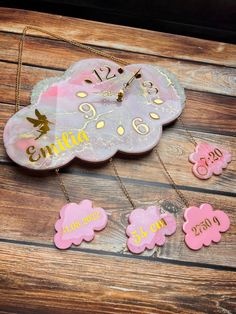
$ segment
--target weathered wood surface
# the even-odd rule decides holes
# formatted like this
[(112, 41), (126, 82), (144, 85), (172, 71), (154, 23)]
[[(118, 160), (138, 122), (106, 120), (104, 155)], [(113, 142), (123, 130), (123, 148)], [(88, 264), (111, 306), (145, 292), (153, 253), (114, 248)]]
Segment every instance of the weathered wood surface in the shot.
[(22, 33), (22, 28), (26, 25), (35, 25), (63, 36), (66, 34), (69, 38), (88, 44), (97, 45), (104, 47), (114, 48), (123, 51), (138, 52), (150, 55), (154, 55), (181, 60), (186, 60), (223, 65), (231, 67), (236, 67), (235, 50), (235, 45), (199, 39), (183, 36), (166, 34), (153, 31), (137, 29), (123, 26), (113, 25), (91, 21), (84, 20), (53, 15), (39, 14), (39, 13), (20, 10), (11, 10), (2, 8), (1, 13), (0, 30), (8, 32)]
[[(131, 63), (156, 63), (160, 66), (165, 67), (177, 75), (184, 87), (188, 89), (211, 92), (236, 96), (236, 84), (235, 79), (236, 73), (236, 69), (231, 67), (225, 67), (208, 64), (201, 64), (194, 62), (160, 57), (159, 55), (151, 55), (143, 54), (138, 51), (130, 52), (112, 49), (104, 49), (107, 53), (111, 53), (115, 56), (123, 59)], [(74, 62), (81, 58), (87, 58), (91, 57), (91, 53), (77, 48), (65, 43), (47, 39), (30, 37), (26, 40), (24, 58), (26, 65), (32, 65), (44, 68), (38, 70), (37, 76), (41, 77), (59, 75), (59, 70), (63, 71)], [(16, 61), (19, 38), (19, 35), (5, 34), (0, 34), (0, 41), (1, 45), (0, 60), (7, 60), (12, 62)], [(14, 65), (11, 65), (5, 70), (9, 71), (9, 79), (11, 76), (11, 70), (15, 76), (15, 69)], [(28, 75), (32, 74), (32, 68), (25, 68)], [(37, 51), (38, 58), (35, 61), (35, 51)], [(102, 47), (99, 41), (99, 47)]]
[[(24, 170), (4, 164), (0, 176), (0, 190), (2, 197), (2, 202), (0, 208), (4, 223), (0, 232), (0, 238), (15, 239), (21, 241), (25, 240), (33, 242), (48, 243), (52, 244), (54, 231), (52, 227), (58, 216), (58, 209), (62, 207), (65, 201), (58, 187), (58, 183), (53, 173), (43, 177), (23, 176)], [(112, 252), (123, 252), (129, 254), (125, 249), (126, 239), (124, 230), (127, 225), (127, 217), (131, 210), (130, 205), (121, 192), (117, 188), (117, 183), (112, 174), (96, 173), (90, 172), (84, 173), (75, 168), (68, 169), (69, 173), (62, 174), (73, 201), (86, 198), (93, 199), (96, 205), (101, 205), (108, 210), (109, 218), (109, 224), (103, 232), (97, 233), (96, 240), (88, 244), (84, 243), (79, 248), (93, 249)], [(169, 238), (166, 244), (155, 252), (149, 252), (145, 255), (156, 255), (161, 258), (220, 265), (235, 266), (235, 246), (236, 230), (235, 205), (231, 196), (220, 195), (216, 198), (214, 194), (205, 192), (203, 188), (184, 192), (185, 196), (192, 200), (193, 204), (198, 204), (199, 200), (212, 203), (217, 208), (223, 208), (231, 216), (232, 227), (219, 244), (211, 246), (196, 253), (188, 249), (184, 243), (184, 236), (181, 230), (183, 211), (181, 204), (177, 201), (177, 206), (170, 210), (176, 214), (178, 229), (175, 235)], [(145, 180), (138, 180), (126, 179), (125, 183), (136, 204), (145, 206), (164, 202), (164, 206), (169, 206), (163, 201), (167, 199), (174, 201), (176, 197), (175, 192), (165, 184), (149, 182)], [(37, 223), (34, 222), (37, 215)]]
[[(0, 308), (10, 313), (95, 313), (166, 313), (186, 313), (190, 314), (205, 313), (233, 313), (235, 308), (233, 302), (235, 295), (233, 290), (234, 286), (232, 275), (229, 271), (207, 269), (175, 265), (167, 265), (161, 262), (148, 261), (141, 259), (129, 259), (125, 257), (82, 253), (76, 250), (71, 250), (67, 252), (59, 252), (49, 246), (39, 247), (28, 244), (19, 245), (7, 243), (2, 243), (0, 253), (4, 258), (3, 262), (6, 273), (1, 274), (3, 286), (0, 292)], [(7, 294), (8, 303), (4, 302)]]
[[(209, 202), (216, 208), (222, 209), (230, 216), (232, 225), (219, 244), (194, 252), (188, 249), (183, 242), (182, 224), (183, 208), (153, 152), (137, 159), (114, 158), (119, 172), (136, 204), (142, 206), (158, 203), (176, 215), (178, 226), (176, 234), (169, 238), (165, 246), (137, 256), (129, 254), (125, 247), (125, 230), (131, 207), (119, 189), (111, 167), (107, 164), (89, 168), (75, 160), (61, 172), (72, 200), (76, 202), (84, 198), (92, 198), (96, 204), (106, 208), (109, 215), (109, 226), (95, 237), (94, 242), (63, 252), (57, 251), (52, 244), (53, 228), (59, 210), (65, 202), (54, 173), (35, 174), (22, 169), (8, 159), (2, 143), (0, 147), (0, 211), (1, 215), (0, 244), (0, 313), (212, 313), (234, 313), (236, 306), (235, 282), (236, 258), (236, 220), (235, 205), (236, 185), (235, 166), (236, 141), (234, 137), (236, 132), (235, 78), (236, 46), (167, 34), (57, 16), (16, 10), (0, 9), (0, 63), (1, 67), (0, 86), (0, 137), (1, 143), (4, 125), (14, 111), (14, 98), (18, 37), (25, 25), (36, 25), (69, 38), (102, 48), (114, 55), (131, 62), (144, 62), (160, 64), (176, 73), (186, 90), (187, 100), (183, 120), (198, 142), (203, 140), (222, 145), (233, 152), (233, 160), (220, 177), (215, 176), (204, 182), (193, 177), (187, 158), (193, 147), (179, 121), (166, 128), (159, 146), (159, 151), (168, 169), (184, 194), (194, 204)], [(41, 79), (61, 74), (69, 65), (77, 60), (94, 56), (82, 50), (35, 32), (29, 32), (34, 35), (27, 38), (24, 53), (25, 64), (22, 75), (22, 106), (28, 105), (32, 86)]]

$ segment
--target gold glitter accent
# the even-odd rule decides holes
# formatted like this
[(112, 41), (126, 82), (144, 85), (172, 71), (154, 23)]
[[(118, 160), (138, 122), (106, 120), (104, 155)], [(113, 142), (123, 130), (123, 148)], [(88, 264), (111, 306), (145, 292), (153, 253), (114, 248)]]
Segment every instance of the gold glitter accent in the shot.
[(159, 105), (163, 103), (163, 100), (162, 100), (158, 98), (153, 101), (154, 103)]
[(98, 123), (97, 121), (96, 128), (99, 129), (100, 129), (104, 127), (105, 126), (105, 122), (103, 121), (99, 121)]
[(26, 139), (29, 138), (33, 138), (34, 136), (34, 135), (30, 133), (26, 134), (28, 133), (22, 133), (24, 134), (20, 134), (19, 137), (19, 138), (23, 139), (22, 138), (24, 139), (25, 137)]
[(77, 92), (76, 95), (77, 96), (81, 98), (83, 98), (87, 96), (88, 94), (85, 92), (79, 91), (81, 92)]
[(122, 136), (124, 134), (125, 130), (122, 126), (119, 126), (117, 129), (117, 133)]
[(167, 87), (168, 86), (169, 87), (172, 83), (173, 85), (173, 83), (167, 75), (168, 74), (166, 74), (159, 70), (159, 71), (166, 79), (168, 83)]
[(149, 113), (150, 117), (155, 120), (156, 120), (160, 119), (159, 115), (153, 112)]

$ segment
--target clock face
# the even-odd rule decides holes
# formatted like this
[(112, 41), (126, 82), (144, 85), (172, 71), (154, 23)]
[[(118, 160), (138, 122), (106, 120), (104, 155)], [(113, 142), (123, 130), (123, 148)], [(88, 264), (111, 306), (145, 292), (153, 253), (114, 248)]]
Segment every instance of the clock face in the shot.
[(102, 162), (115, 155), (118, 151), (129, 154), (139, 154), (151, 150), (159, 142), (162, 131), (162, 126), (176, 119), (183, 110), (185, 98), (184, 91), (173, 74), (157, 66), (146, 64), (134, 64), (126, 66), (121, 66), (112, 61), (104, 59), (85, 59), (74, 64), (61, 77), (47, 79), (39, 82), (33, 89), (31, 100), (31, 105), (20, 110), (9, 119), (4, 130), (4, 143), (9, 157), (17, 163), (28, 168), (39, 170), (52, 169), (63, 166), (76, 157), (89, 162)]

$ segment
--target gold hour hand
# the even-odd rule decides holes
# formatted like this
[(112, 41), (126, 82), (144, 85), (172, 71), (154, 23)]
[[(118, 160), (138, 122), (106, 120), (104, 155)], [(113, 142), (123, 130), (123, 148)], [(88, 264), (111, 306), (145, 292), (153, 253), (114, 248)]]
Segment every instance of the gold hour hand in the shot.
[(128, 82), (124, 84), (124, 89), (126, 89), (132, 82), (135, 78), (140, 78), (141, 76), (141, 74), (139, 73), (141, 69), (141, 67), (129, 80)]
[(117, 95), (117, 101), (120, 102), (122, 101), (125, 93), (125, 91), (130, 85), (133, 81), (136, 78), (140, 78), (141, 76), (141, 74), (139, 72), (141, 71), (141, 67), (129, 80), (128, 82), (124, 84), (124, 88), (119, 91)]

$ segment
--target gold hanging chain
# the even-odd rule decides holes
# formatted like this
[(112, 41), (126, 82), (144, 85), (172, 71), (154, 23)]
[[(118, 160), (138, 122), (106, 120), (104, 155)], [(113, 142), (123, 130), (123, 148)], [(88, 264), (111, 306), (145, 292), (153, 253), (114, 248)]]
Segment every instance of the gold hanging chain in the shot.
[(105, 52), (96, 49), (81, 43), (74, 40), (69, 40), (61, 36), (34, 26), (26, 26), (23, 30), (21, 38), (19, 43), (18, 56), (17, 74), (16, 77), (15, 99), (15, 111), (19, 111), (20, 101), (20, 93), (21, 81), (22, 61), (22, 57), (25, 39), (28, 30), (32, 30), (40, 32), (48, 35), (57, 39), (61, 41), (63, 41), (90, 52), (98, 55), (104, 57), (108, 58), (114, 61), (124, 65), (128, 65), (129, 63), (121, 59), (115, 57)]
[(197, 146), (197, 143), (194, 138), (190, 131), (187, 129), (181, 117), (179, 115), (178, 120), (180, 121), (182, 125), (182, 126), (187, 134), (189, 138), (189, 141), (195, 146)]
[[(110, 55), (104, 52), (91, 47), (81, 43), (74, 40), (69, 40), (59, 35), (54, 34), (50, 32), (34, 26), (26, 26), (23, 30), (21, 38), (19, 42), (18, 50), (17, 71), (16, 77), (15, 98), (15, 112), (19, 111), (20, 105), (20, 99), (21, 79), (22, 67), (23, 63), (22, 61), (25, 39), (28, 30), (32, 30), (40, 32), (48, 35), (57, 39), (68, 43), (90, 52), (98, 55), (104, 57), (108, 58), (114, 61), (124, 65), (128, 65), (128, 62)], [(55, 172), (59, 180), (60, 187), (68, 203), (71, 202), (70, 198), (63, 181), (62, 178), (59, 173), (58, 167), (55, 171)]]
[(186, 207), (189, 207), (189, 203), (181, 191), (178, 189), (176, 184), (174, 180), (167, 169), (161, 157), (160, 156), (160, 155), (156, 148), (154, 148), (154, 152), (155, 152), (162, 166), (165, 171), (165, 172), (168, 177), (169, 181), (173, 188), (176, 192), (180, 199), (182, 200), (183, 204), (185, 204)]
[(128, 192), (119, 174), (116, 166), (112, 158), (109, 159), (110, 163), (112, 166), (117, 180), (121, 189), (128, 200), (133, 208), (134, 210), (136, 207), (134, 201), (133, 201)]
[[(19, 111), (20, 105), (20, 93), (21, 83), (22, 61), (23, 51), (25, 40), (26, 35), (28, 30), (34, 30), (48, 35), (57, 39), (68, 43), (91, 52), (92, 53), (108, 58), (114, 61), (124, 65), (128, 65), (129, 63), (123, 60), (110, 55), (106, 53), (86, 45), (81, 43), (74, 40), (69, 40), (59, 35), (54, 34), (50, 32), (34, 26), (26, 26), (23, 30), (21, 38), (19, 42), (18, 53), (17, 72), (16, 76), (15, 99), (15, 112)], [(172, 186), (175, 191), (185, 205), (185, 206), (190, 207), (188, 202), (182, 193), (177, 187), (176, 184), (167, 169), (156, 148), (154, 150), (162, 166), (165, 171)], [(110, 158), (110, 163), (112, 166), (117, 180), (119, 184), (121, 189), (133, 208), (134, 210), (136, 206), (134, 202), (130, 196), (119, 174), (116, 166), (112, 158)], [(55, 171), (59, 181), (60, 187), (68, 203), (71, 202), (70, 198), (63, 181), (59, 173), (59, 167)], [(183, 123), (182, 119), (179, 116), (179, 119), (190, 138), (191, 142), (195, 145), (197, 144), (192, 135), (186, 128)]]
[[(165, 165), (156, 148), (154, 148), (154, 151), (158, 158), (160, 163), (162, 166), (167, 176), (172, 187), (181, 200), (183, 204), (187, 207), (191, 206), (189, 204), (189, 203), (181, 191), (178, 189), (176, 184), (174, 180), (167, 169)], [(128, 192), (119, 174), (116, 166), (112, 158), (111, 157), (110, 162), (114, 170), (115, 174), (116, 177), (120, 187), (126, 197), (134, 209), (136, 208), (134, 202)]]
[(70, 200), (70, 199), (69, 195), (66, 189), (63, 181), (62, 178), (59, 173), (59, 169), (57, 168), (55, 171), (55, 172), (57, 176), (59, 181), (60, 187), (68, 203), (72, 202)]

